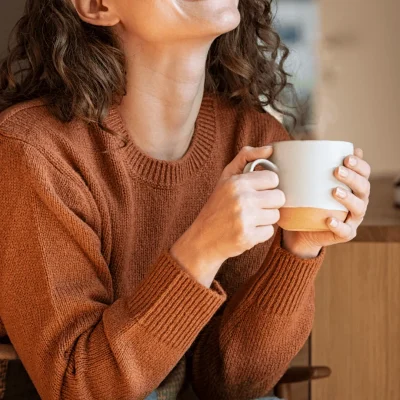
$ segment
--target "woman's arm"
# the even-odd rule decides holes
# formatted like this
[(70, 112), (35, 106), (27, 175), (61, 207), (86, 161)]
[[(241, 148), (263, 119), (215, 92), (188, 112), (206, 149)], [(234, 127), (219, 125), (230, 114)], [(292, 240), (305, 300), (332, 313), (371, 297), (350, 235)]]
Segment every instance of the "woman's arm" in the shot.
[(0, 249), (0, 317), (14, 346), (42, 399), (96, 399), (143, 399), (158, 386), (183, 356), (201, 330), (208, 322), (225, 299), (225, 293), (215, 281), (210, 290), (198, 283), (171, 258), (167, 252), (160, 256), (149, 274), (130, 297), (115, 299), (109, 266), (102, 255), (100, 239), (87, 222), (91, 220), (90, 206), (81, 189), (32, 146), (22, 141), (0, 135)]
[(200, 334), (193, 347), (192, 368), (191, 380), (195, 391), (201, 399), (247, 400), (263, 396), (273, 387), (286, 370), (290, 362), (304, 344), (311, 330), (314, 311), (314, 280), (324, 258), (325, 248), (315, 259), (301, 259), (280, 247), (282, 232), (279, 228), (267, 257), (258, 272), (245, 283), (240, 288), (226, 304), (223, 313), (214, 317), (208, 325)]
[[(314, 311), (314, 280), (324, 258), (325, 249), (315, 258), (303, 259), (282, 248), (282, 230), (278, 227), (271, 247), (266, 251), (263, 262), (257, 261), (257, 265), (240, 265), (233, 274), (228, 265), (222, 273), (226, 274), (221, 281), (231, 296), (200, 334), (192, 348), (191, 378), (194, 389), (201, 399), (236, 400), (247, 400), (263, 396), (270, 390), (284, 373), (290, 362), (301, 348), (309, 336), (312, 326)], [(238, 150), (243, 146), (262, 146), (273, 142), (293, 139), (281, 123), (269, 114), (250, 111), (245, 115), (248, 126), (238, 140)]]

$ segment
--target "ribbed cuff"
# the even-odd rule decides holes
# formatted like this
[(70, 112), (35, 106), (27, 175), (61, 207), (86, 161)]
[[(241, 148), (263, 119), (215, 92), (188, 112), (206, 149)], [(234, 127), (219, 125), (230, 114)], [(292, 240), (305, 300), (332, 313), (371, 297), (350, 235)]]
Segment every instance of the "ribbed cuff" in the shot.
[(304, 259), (297, 256), (284, 249), (280, 245), (282, 232), (280, 228), (261, 271), (259, 271), (259, 278), (252, 291), (250, 296), (256, 299), (258, 305), (274, 314), (286, 315), (294, 313), (298, 309), (307, 293), (313, 284), (318, 271), (320, 268), (325, 257), (326, 249), (322, 248), (318, 256), (310, 259)]
[(169, 251), (165, 251), (158, 259), (150, 273), (137, 289), (134, 296), (128, 302), (129, 309), (135, 316), (139, 324), (148, 328), (152, 335), (156, 335), (161, 340), (171, 344), (175, 347), (186, 347), (190, 345), (201, 330), (207, 323), (226, 299), (227, 295), (219, 283), (215, 279), (209, 289), (198, 282), (174, 260)]

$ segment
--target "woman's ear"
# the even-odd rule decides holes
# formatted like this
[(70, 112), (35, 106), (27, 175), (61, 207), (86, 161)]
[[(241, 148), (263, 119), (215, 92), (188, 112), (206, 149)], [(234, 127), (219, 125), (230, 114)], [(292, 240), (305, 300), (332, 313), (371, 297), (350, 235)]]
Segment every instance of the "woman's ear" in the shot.
[(76, 10), (80, 17), (83, 21), (93, 25), (106, 26), (112, 26), (117, 25), (120, 21), (115, 9), (112, 7), (112, 3), (108, 0), (71, 0)]

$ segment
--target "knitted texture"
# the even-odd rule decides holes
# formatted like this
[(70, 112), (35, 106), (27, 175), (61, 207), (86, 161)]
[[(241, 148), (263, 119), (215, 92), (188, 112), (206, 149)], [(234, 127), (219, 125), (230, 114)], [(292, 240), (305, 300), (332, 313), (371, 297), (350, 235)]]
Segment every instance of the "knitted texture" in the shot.
[(117, 137), (77, 120), (64, 124), (52, 117), (42, 99), (17, 104), (0, 115), (0, 335), (9, 337), (42, 399), (128, 400), (143, 399), (158, 388), (158, 398), (175, 399), (180, 387), (189, 382), (200, 399), (249, 399), (264, 396), (281, 376), (310, 333), (314, 311), (313, 286), (315, 277), (324, 257), (324, 249), (317, 258), (303, 260), (281, 248), (281, 230), (277, 229), (273, 238), (223, 263), (210, 289), (201, 285), (172, 258), (169, 249), (193, 222), (213, 191), (224, 168), (244, 145), (259, 146), (290, 138), (284, 127), (269, 114), (233, 105), (217, 96), (205, 93), (188, 152), (178, 161), (163, 161), (152, 158), (139, 149), (127, 133), (116, 104), (111, 109), (104, 123), (126, 137), (129, 143), (124, 147)]

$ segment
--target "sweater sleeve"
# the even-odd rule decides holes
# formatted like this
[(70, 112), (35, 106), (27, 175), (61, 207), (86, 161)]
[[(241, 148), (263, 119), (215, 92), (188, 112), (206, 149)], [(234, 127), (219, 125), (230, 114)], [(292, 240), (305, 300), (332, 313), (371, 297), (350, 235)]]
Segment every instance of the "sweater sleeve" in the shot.
[(215, 280), (209, 290), (198, 283), (173, 260), (167, 251), (160, 255), (149, 273), (130, 297), (115, 299), (109, 266), (102, 255), (100, 239), (90, 227), (90, 205), (77, 179), (73, 181), (35, 147), (20, 140), (0, 135), (0, 230), (0, 317), (15, 348), (42, 399), (96, 399), (143, 399), (158, 386), (184, 355), (199, 333), (226, 299), (226, 293)]
[(247, 281), (239, 289), (225, 305), (225, 309), (218, 313), (200, 334), (193, 347), (191, 380), (195, 391), (200, 399), (237, 400), (246, 400), (258, 398), (265, 395), (277, 382), (287, 369), (291, 361), (304, 344), (311, 331), (314, 312), (314, 279), (322, 263), (326, 251), (324, 247), (318, 256), (312, 259), (302, 259), (288, 252), (280, 246), (282, 230), (278, 228), (273, 243), (260, 269)]

